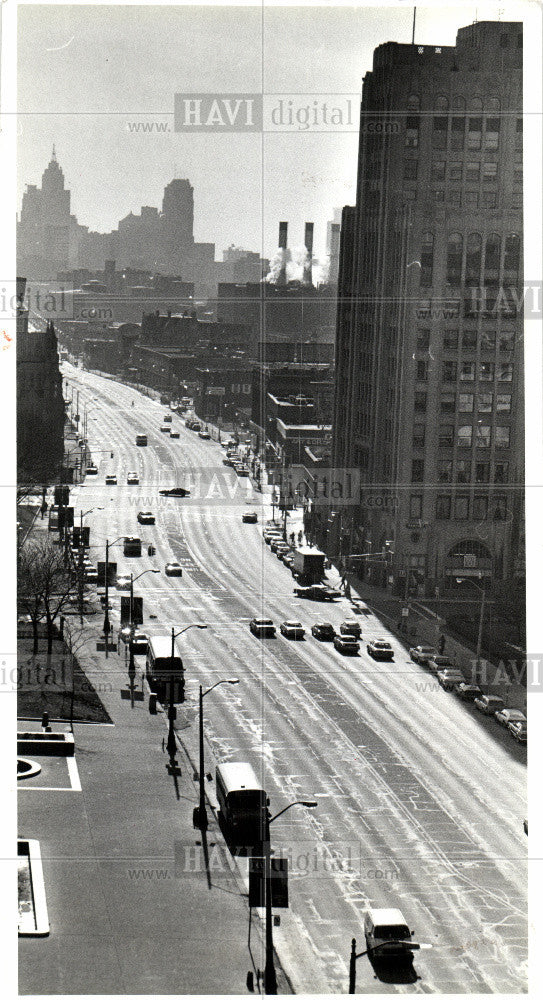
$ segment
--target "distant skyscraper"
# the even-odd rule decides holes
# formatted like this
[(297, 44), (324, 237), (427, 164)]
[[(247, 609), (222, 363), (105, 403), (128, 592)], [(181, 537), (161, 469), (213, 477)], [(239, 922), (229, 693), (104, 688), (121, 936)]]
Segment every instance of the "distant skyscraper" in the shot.
[(337, 510), (338, 544), (344, 552), (373, 553), (360, 564), (368, 579), (404, 594), (431, 594), (474, 578), (505, 588), (522, 575), (523, 391), (522, 321), (514, 301), (522, 290), (522, 24), (484, 21), (459, 30), (455, 48), (385, 43), (375, 50), (373, 68), (364, 78), (356, 208), (344, 210), (339, 281), (334, 429), (334, 465), (359, 468), (365, 487), (360, 507)]

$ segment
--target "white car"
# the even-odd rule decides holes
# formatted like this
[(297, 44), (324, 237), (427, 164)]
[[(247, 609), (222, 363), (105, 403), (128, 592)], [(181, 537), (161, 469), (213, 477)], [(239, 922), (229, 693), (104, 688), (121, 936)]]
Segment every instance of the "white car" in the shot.
[(437, 672), (437, 678), (440, 685), (446, 690), (452, 690), (456, 684), (460, 684), (464, 681), (464, 677), (461, 671), (455, 668), (447, 668)]
[(525, 714), (519, 710), (508, 708), (503, 708), (495, 711), (494, 715), (497, 721), (502, 725), (507, 726), (511, 723), (515, 723), (520, 722), (525, 723), (527, 722)]
[(287, 638), (299, 640), (304, 638), (305, 634), (305, 630), (302, 624), (298, 621), (289, 620), (281, 623), (280, 628), (281, 634)]
[(127, 476), (127, 484), (130, 485), (138, 485), (139, 483), (139, 476), (137, 473), (133, 472), (129, 472)]

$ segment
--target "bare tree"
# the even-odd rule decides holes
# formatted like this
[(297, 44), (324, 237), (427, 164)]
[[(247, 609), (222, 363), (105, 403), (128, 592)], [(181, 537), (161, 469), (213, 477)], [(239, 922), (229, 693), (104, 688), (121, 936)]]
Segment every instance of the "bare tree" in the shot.
[(52, 649), (54, 624), (62, 611), (67, 605), (73, 593), (73, 577), (66, 565), (62, 548), (55, 545), (48, 539), (27, 543), (19, 557), (19, 601), (26, 607), (32, 618), (34, 633), (34, 653), (37, 653), (37, 627), (40, 620), (45, 621), (47, 630), (47, 653), (51, 655)]

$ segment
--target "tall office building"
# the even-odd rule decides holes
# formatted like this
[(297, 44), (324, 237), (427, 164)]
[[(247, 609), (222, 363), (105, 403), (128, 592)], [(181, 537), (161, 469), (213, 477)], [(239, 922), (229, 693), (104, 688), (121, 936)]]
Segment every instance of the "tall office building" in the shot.
[(358, 468), (364, 485), (360, 505), (339, 507), (333, 520), (339, 551), (362, 554), (361, 571), (369, 580), (401, 594), (432, 595), (478, 579), (499, 590), (522, 576), (523, 388), (522, 317), (516, 303), (522, 300), (522, 24), (482, 21), (459, 30), (454, 48), (385, 43), (374, 51), (373, 69), (364, 77), (356, 207), (344, 210), (339, 268), (333, 461), (336, 467)]

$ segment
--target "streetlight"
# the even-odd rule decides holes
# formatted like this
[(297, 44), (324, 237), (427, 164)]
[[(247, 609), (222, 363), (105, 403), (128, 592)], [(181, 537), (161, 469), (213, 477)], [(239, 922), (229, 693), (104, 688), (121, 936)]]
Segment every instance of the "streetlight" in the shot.
[[(168, 770), (172, 774), (178, 773), (177, 763), (175, 759), (176, 755), (176, 744), (174, 726), (174, 722), (176, 718), (176, 710), (174, 702), (175, 698), (175, 674), (174, 670), (175, 648), (175, 639), (191, 628), (206, 629), (208, 624), (191, 623), (176, 633), (173, 625), (171, 631), (171, 658), (170, 681), (170, 694), (168, 710), (168, 716), (169, 724), (166, 748), (170, 758), (168, 766)], [(181, 679), (183, 679), (183, 666), (181, 660)]]
[(129, 625), (130, 629), (129, 646), (129, 677), (135, 677), (135, 671), (134, 656), (132, 642), (133, 618), (133, 584), (144, 575), (148, 573), (152, 573), (155, 574), (160, 573), (160, 570), (155, 568), (151, 568), (145, 570), (136, 577), (134, 579), (132, 571), (130, 575), (130, 589), (129, 612)]
[(80, 616), (82, 619), (83, 609), (83, 550), (83, 518), (97, 510), (104, 510), (104, 507), (95, 507), (84, 512), (80, 510), (80, 532), (79, 541), (78, 564), (78, 599)]
[[(456, 582), (460, 584), (467, 581), (473, 585), (482, 595), (481, 600), (478, 634), (476, 653), (476, 673), (475, 682), (478, 683), (480, 675), (482, 642), (483, 635), (484, 613), (485, 608), (486, 592), (485, 588), (477, 585), (471, 577), (467, 578), (456, 578)], [(482, 580), (482, 574), (480, 571), (477, 578)]]
[(199, 687), (199, 806), (195, 813), (195, 824), (202, 830), (207, 829), (208, 823), (205, 802), (204, 779), (204, 740), (203, 717), (203, 698), (219, 685), (226, 684), (234, 685), (240, 683), (238, 678), (219, 680), (204, 692), (201, 683)]
[(105, 649), (106, 659), (108, 656), (108, 641), (111, 628), (108, 611), (109, 611), (109, 548), (113, 546), (123, 539), (125, 536), (120, 536), (110, 543), (106, 538), (105, 576), (105, 608), (103, 630), (105, 638)]
[(268, 808), (265, 809), (265, 839), (264, 843), (265, 855), (265, 949), (266, 953), (264, 975), (264, 992), (268, 995), (277, 995), (277, 982), (273, 954), (272, 907), (271, 884), (270, 825), (280, 816), (295, 805), (300, 805), (306, 808), (317, 808), (318, 802), (311, 800), (295, 800), (270, 818)]

